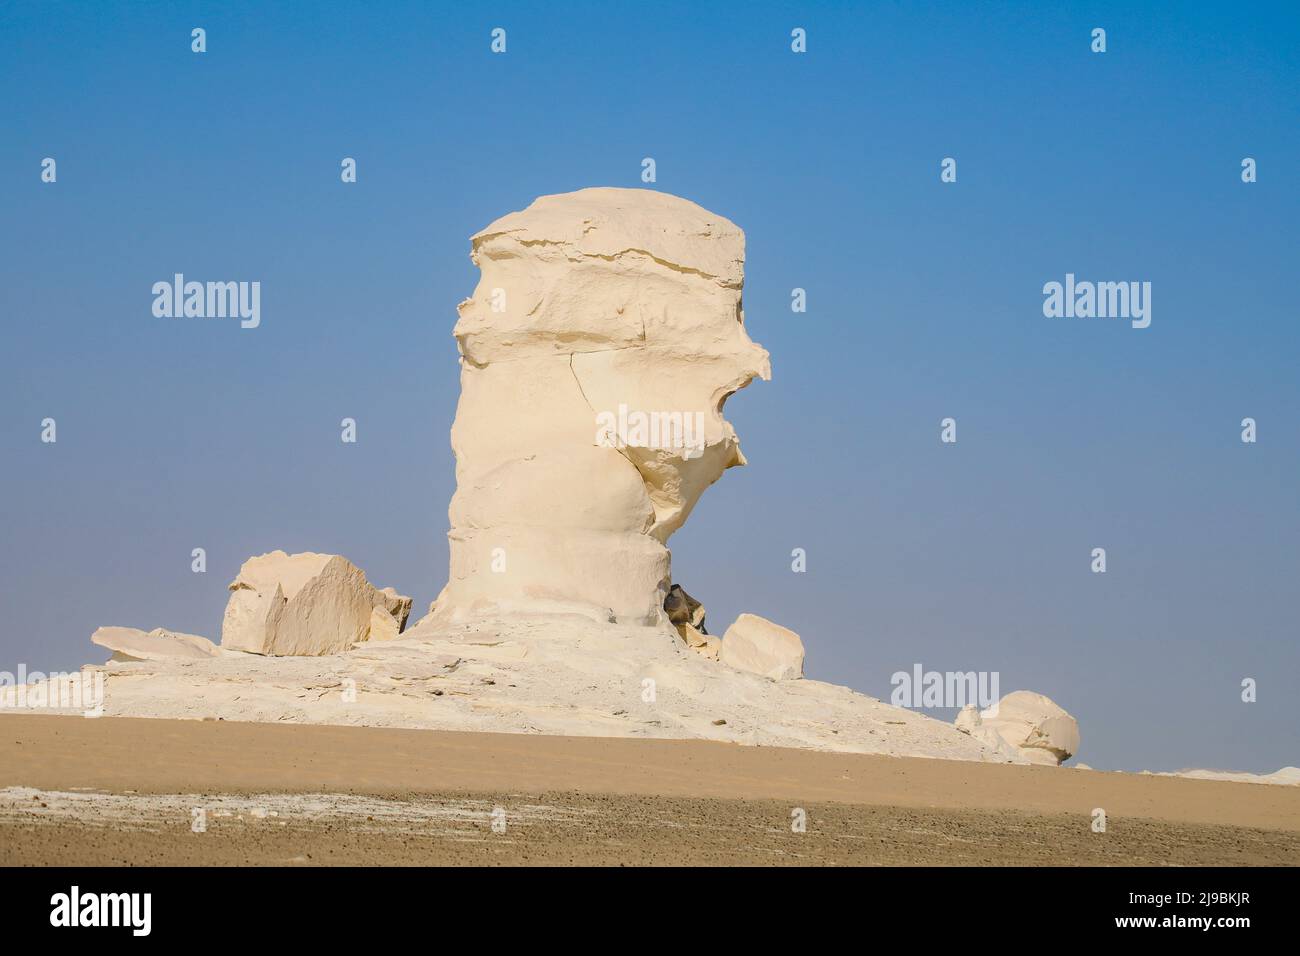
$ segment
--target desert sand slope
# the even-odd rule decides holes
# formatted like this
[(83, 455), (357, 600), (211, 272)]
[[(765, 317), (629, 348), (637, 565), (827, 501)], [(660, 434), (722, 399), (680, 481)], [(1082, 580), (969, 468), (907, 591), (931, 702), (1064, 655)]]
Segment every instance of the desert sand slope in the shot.
[(1129, 818), (1263, 828), (1300, 833), (1300, 790), (1151, 775), (821, 752), (694, 741), (431, 732), (396, 729), (21, 715), (0, 715), (0, 785), (56, 790), (80, 787), (117, 792), (172, 793), (332, 792), (337, 793), (564, 792), (728, 799), (765, 799), (926, 808), (997, 810), (1077, 814), (1087, 823), (1094, 808), (1104, 807), (1110, 820)]
[(1188, 769), (1170, 773), (1161, 773), (1162, 776), (1178, 776), (1192, 779), (1230, 781), (1244, 783), (1300, 787), (1300, 768), (1289, 766), (1267, 774), (1261, 774), (1204, 769)]
[[(1300, 863), (1300, 790), (1168, 777), (758, 747), (703, 741), (463, 733), (375, 728), (3, 714), (0, 718), (0, 865), (225, 864), (868, 864), (1179, 865)], [(1107, 832), (1091, 832), (1092, 809), (1107, 809)], [(206, 812), (206, 831), (192, 832), (194, 809)], [(804, 814), (806, 829), (791, 829), (796, 814)]]

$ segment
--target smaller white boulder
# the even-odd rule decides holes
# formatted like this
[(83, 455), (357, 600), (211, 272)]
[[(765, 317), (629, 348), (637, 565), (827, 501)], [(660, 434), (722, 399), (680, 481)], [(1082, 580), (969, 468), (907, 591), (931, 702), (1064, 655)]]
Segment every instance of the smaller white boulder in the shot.
[[(999, 702), (979, 713), (979, 729), (994, 731), (1023, 757), (1033, 764), (1057, 766), (1078, 752), (1080, 743), (1078, 724), (1075, 718), (1046, 696), (1028, 691), (1016, 691), (1004, 696)], [(958, 715), (958, 728), (962, 729), (963, 715)]]
[(98, 628), (91, 636), (92, 643), (106, 648), (113, 652), (111, 660), (130, 661), (169, 659), (205, 659), (219, 656), (220, 650), (214, 643), (203, 637), (159, 628), (149, 632), (127, 627), (108, 626)]
[(757, 615), (744, 612), (725, 632), (721, 643), (720, 662), (737, 670), (750, 672), (775, 680), (798, 679), (803, 676), (804, 647), (798, 634)]
[(377, 607), (390, 614), (402, 629), (412, 601), (390, 588), (379, 590), (369, 583), (364, 573), (343, 556), (310, 552), (291, 554), (278, 550), (246, 560), (229, 588), (230, 594), (222, 624), (222, 645), (225, 649), (268, 656), (320, 656), (343, 653), (355, 643), (366, 640), (370, 630), (372, 610)]

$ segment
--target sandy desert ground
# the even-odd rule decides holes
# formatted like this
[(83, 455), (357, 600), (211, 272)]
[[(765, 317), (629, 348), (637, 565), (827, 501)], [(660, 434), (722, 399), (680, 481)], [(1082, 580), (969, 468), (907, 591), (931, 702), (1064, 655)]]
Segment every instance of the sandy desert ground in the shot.
[[(1300, 788), (1065, 769), (745, 746), (697, 740), (649, 740), (199, 721), (21, 715), (0, 715), (0, 865), (598, 864), (851, 865), (930, 864), (1128, 865), (1300, 864)], [(1106, 833), (1092, 832), (1092, 811), (1100, 806), (1107, 814)], [(204, 832), (194, 832), (195, 808), (203, 809)], [(807, 816), (804, 833), (791, 827), (800, 810)]]

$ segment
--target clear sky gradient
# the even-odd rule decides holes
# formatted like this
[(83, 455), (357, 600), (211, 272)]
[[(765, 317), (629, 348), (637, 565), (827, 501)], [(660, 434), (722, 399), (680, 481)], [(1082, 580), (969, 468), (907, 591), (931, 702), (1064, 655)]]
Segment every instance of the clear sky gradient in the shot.
[[(245, 557), (273, 549), (338, 552), (425, 607), (446, 580), (446, 511), (455, 478), (448, 435), (458, 392), (454, 307), (476, 284), (467, 237), (539, 195), (597, 185), (640, 186), (641, 159), (656, 159), (659, 188), (729, 217), (747, 232), (746, 324), (772, 355), (774, 374), (726, 403), (751, 465), (727, 473), (672, 542), (675, 578), (705, 603), (712, 631), (751, 610), (802, 633), (810, 675), (887, 698), (895, 670), (998, 670), (1002, 688), (1043, 691), (1080, 719), (1083, 761), (1104, 768), (1271, 770), (1300, 762), (1297, 710), (1300, 490), (1300, 242), (1300, 8), (1295, 3), (397, 4), (0, 3), (0, 316), (0, 502), (0, 670), (65, 669), (104, 658), (87, 640), (97, 625), (162, 626), (218, 638), (227, 585)], [(261, 281), (262, 327), (244, 331), (235, 320), (155, 319), (150, 286), (180, 271), (191, 279)], [(1152, 323), (1044, 317), (1042, 285), (1065, 277), (1152, 282)], [(940, 444), (939, 420), (957, 419), (958, 443)], [(357, 419), (359, 443), (340, 442), (341, 418)], [(489, 52), (491, 28), (507, 29), (507, 54)], [(207, 548), (208, 573), (190, 572), (192, 548)], [(1092, 548), (1107, 548), (1108, 573), (1090, 572)], [(358, 160), (358, 183), (339, 181), (344, 156)], [(191, 53), (191, 28), (206, 28), (208, 53)], [(958, 160), (958, 182), (940, 183), (942, 158)], [(1258, 183), (1241, 182), (1242, 157), (1258, 160)], [(808, 53), (790, 52), (792, 28), (807, 29)], [(807, 289), (808, 312), (790, 311), (791, 288)], [(1258, 420), (1258, 443), (1239, 440), (1245, 416)], [(57, 159), (57, 183), (40, 182), (42, 158)], [(807, 549), (808, 573), (790, 572), (794, 547)], [(1107, 30), (1107, 53), (1090, 52), (1092, 28)], [(1258, 702), (1240, 701), (1244, 677), (1258, 680)], [(45, 417), (57, 420), (57, 444), (39, 441)]]

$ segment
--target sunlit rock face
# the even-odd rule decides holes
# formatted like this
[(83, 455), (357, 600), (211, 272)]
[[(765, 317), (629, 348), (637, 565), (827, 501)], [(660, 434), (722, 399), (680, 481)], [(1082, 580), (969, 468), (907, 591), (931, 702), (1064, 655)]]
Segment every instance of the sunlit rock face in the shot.
[(955, 721), (957, 729), (973, 737), (995, 751), (1012, 753), (1032, 764), (1058, 766), (1080, 750), (1080, 734), (1077, 720), (1052, 700), (1043, 695), (1027, 691), (1016, 691), (1002, 697), (996, 704), (980, 712), (972, 704), (962, 709)]
[[(378, 589), (369, 583), (364, 573), (343, 556), (310, 552), (288, 554), (279, 550), (247, 559), (229, 588), (231, 593), (223, 619), (221, 646), (228, 650), (270, 656), (316, 656), (343, 653), (355, 643), (367, 640), (377, 625), (376, 639), (390, 639), (400, 632), (410, 610), (411, 600), (390, 588)], [(374, 609), (381, 611), (387, 620), (371, 617)]]
[(458, 487), (450, 505), (450, 579), (437, 601), (437, 617), (454, 621), (487, 615), (573, 612), (622, 623), (656, 624), (664, 620), (663, 603), (671, 582), (667, 539), (684, 523), (704, 490), (730, 466), (744, 464), (735, 430), (721, 415), (725, 399), (757, 376), (770, 378), (769, 355), (746, 334), (742, 305), (744, 235), (733, 223), (686, 200), (649, 190), (596, 188), (538, 199), (523, 211), (506, 215), (473, 237), (471, 257), (482, 274), (472, 297), (460, 304), (455, 333), (461, 355), (461, 394), (452, 433)]

